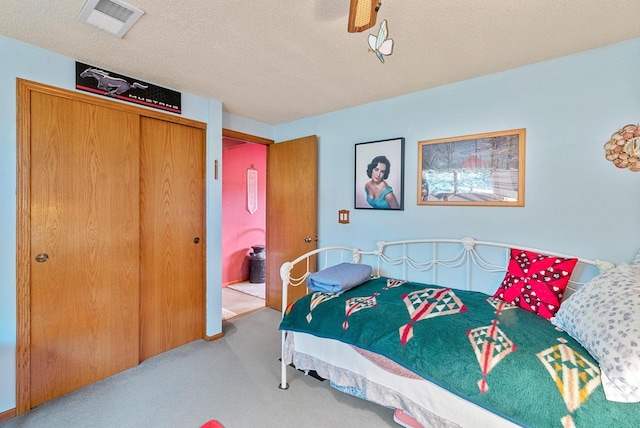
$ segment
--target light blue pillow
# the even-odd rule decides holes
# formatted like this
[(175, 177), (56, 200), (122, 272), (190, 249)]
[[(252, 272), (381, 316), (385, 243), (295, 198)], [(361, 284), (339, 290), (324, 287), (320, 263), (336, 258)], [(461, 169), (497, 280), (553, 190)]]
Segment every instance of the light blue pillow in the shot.
[(345, 262), (324, 269), (315, 273), (310, 274), (307, 279), (307, 285), (309, 290), (316, 292), (323, 292), (339, 294), (357, 286), (369, 280), (372, 273), (372, 267), (364, 264), (350, 263)]
[(640, 402), (640, 265), (632, 265), (622, 264), (597, 276), (583, 286), (562, 303), (559, 310), (551, 320), (553, 324), (562, 329), (579, 342), (599, 363), (603, 388), (607, 400), (622, 402)]

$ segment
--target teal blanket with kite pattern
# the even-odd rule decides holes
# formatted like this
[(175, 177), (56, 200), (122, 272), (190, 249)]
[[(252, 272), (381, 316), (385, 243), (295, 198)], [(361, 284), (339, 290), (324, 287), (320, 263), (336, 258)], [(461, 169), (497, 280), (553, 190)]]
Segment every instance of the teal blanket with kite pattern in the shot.
[(602, 390), (597, 363), (586, 350), (567, 334), (555, 327), (546, 319), (482, 293), (378, 277), (341, 294), (317, 292), (306, 295), (289, 306), (280, 326), (281, 330), (308, 333), (320, 337), (334, 339), (387, 357), (404, 367), (456, 394), (522, 426), (541, 427), (640, 427), (640, 403), (621, 403), (607, 401)]

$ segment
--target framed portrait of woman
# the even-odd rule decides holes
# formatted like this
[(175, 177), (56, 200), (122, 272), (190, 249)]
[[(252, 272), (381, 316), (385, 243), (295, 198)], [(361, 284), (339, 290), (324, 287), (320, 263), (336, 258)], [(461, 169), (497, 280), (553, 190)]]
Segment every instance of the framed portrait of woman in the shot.
[(394, 138), (385, 140), (374, 141), (355, 144), (355, 168), (354, 191), (354, 209), (400, 210), (404, 210), (404, 138)]

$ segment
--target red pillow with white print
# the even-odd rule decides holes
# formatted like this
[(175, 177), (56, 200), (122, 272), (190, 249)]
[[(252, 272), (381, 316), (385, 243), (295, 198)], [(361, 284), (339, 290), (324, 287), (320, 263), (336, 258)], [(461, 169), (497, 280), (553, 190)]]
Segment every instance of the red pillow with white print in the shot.
[(506, 302), (515, 304), (524, 309), (537, 314), (547, 319), (552, 318), (559, 308), (570, 277), (577, 262), (577, 258), (566, 258), (543, 255), (535, 252), (512, 248), (507, 272), (500, 286), (493, 296)]

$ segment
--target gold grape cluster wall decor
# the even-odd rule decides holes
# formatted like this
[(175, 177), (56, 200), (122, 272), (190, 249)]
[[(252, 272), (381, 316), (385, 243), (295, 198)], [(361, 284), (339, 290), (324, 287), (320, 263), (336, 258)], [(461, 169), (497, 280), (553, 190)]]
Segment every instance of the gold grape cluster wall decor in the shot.
[(603, 146), (606, 152), (605, 156), (607, 160), (612, 161), (617, 168), (627, 168), (634, 172), (640, 172), (640, 125), (629, 124), (625, 126), (620, 130), (612, 134), (611, 139)]

